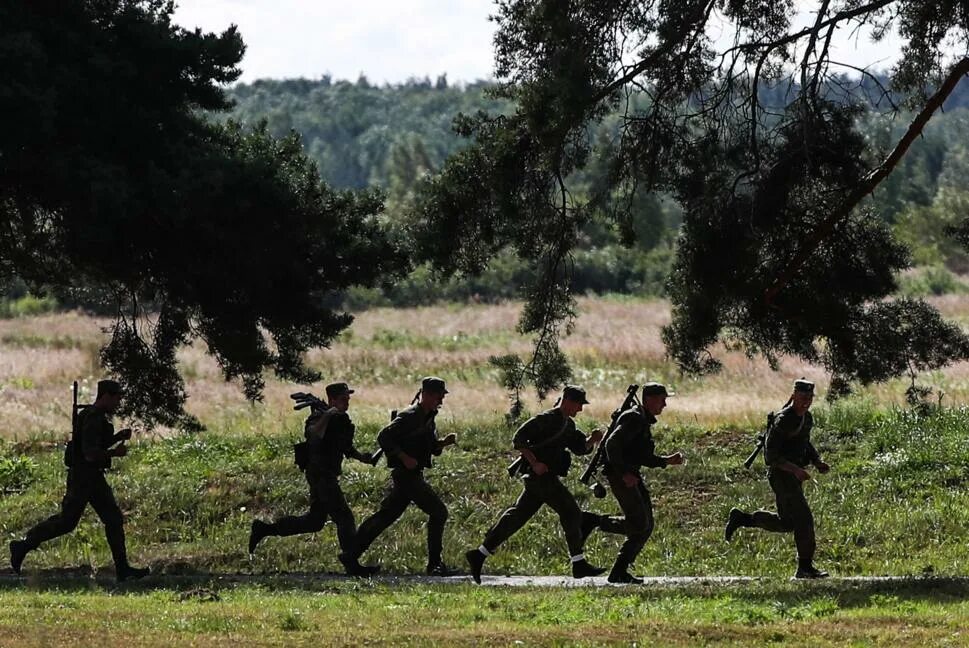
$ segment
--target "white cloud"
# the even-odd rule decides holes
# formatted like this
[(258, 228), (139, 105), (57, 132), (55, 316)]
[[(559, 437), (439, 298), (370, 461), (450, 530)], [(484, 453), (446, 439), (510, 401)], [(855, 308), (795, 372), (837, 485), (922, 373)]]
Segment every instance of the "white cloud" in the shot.
[(187, 28), (200, 27), (207, 31), (220, 31), (236, 23), (248, 48), (242, 63), (243, 81), (267, 77), (300, 77), (317, 78), (323, 74), (352, 80), (364, 72), (373, 83), (399, 82), (413, 76), (434, 78), (445, 73), (449, 79), (470, 81), (491, 76), (493, 24), (486, 19), (494, 7), (490, 0), (359, 0), (310, 2), (301, 0), (183, 0), (176, 9), (175, 22)]

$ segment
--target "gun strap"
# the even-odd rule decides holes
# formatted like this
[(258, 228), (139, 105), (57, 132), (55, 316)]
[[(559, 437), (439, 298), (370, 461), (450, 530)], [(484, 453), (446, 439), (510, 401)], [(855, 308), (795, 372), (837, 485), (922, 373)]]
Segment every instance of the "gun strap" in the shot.
[(564, 434), (568, 426), (569, 419), (567, 415), (561, 429), (556, 434), (526, 448), (525, 449), (532, 451), (546, 447), (559, 440)]

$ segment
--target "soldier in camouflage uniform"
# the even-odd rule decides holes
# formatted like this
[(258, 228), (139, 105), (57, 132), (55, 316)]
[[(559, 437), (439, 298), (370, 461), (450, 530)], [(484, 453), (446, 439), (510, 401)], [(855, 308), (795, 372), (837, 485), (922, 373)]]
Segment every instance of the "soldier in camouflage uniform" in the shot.
[(585, 392), (580, 386), (565, 386), (558, 406), (532, 417), (517, 430), (513, 440), (515, 449), (521, 452), (524, 489), (515, 504), (503, 512), (495, 524), (486, 534), (480, 547), (466, 552), (465, 556), (470, 566), (473, 579), (479, 583), (484, 560), (496, 551), (500, 545), (526, 524), (543, 505), (548, 505), (558, 514), (570, 552), (572, 573), (575, 578), (601, 575), (605, 570), (587, 563), (583, 551), (585, 540), (598, 521), (598, 517), (581, 511), (573, 495), (560, 479), (566, 475), (571, 463), (569, 451), (581, 456), (590, 453), (602, 437), (602, 432), (597, 430), (587, 437), (577, 429), (573, 418), (588, 403)]
[(438, 440), (435, 418), (447, 392), (444, 381), (436, 377), (426, 377), (422, 381), (417, 403), (398, 413), (394, 420), (378, 434), (378, 443), (385, 454), (391, 471), (391, 482), (377, 512), (361, 524), (358, 530), (356, 548), (350, 558), (356, 560), (367, 550), (375, 539), (401, 516), (412, 502), (429, 516), (427, 527), (427, 541), (428, 559), (426, 574), (436, 576), (450, 576), (457, 573), (445, 564), (442, 558), (444, 529), (448, 514), (446, 506), (424, 477), (423, 469), (432, 467), (432, 456), (440, 456), (445, 446), (456, 444), (456, 436), (452, 433)]
[(142, 578), (150, 572), (148, 568), (134, 568), (128, 563), (122, 512), (105, 477), (105, 471), (111, 468), (111, 458), (126, 456), (128, 447), (123, 444), (131, 438), (131, 429), (125, 429), (115, 433), (110, 417), (119, 407), (123, 394), (121, 386), (114, 380), (98, 381), (96, 402), (80, 411), (65, 458), (68, 468), (66, 492), (61, 504), (61, 511), (30, 529), (23, 540), (11, 542), (9, 546), (11, 565), (14, 571), (19, 574), (26, 554), (44, 542), (69, 533), (76, 528), (87, 505), (92, 506), (104, 525), (106, 538), (116, 567), (116, 576), (119, 581)]
[(814, 420), (809, 409), (813, 401), (814, 384), (802, 379), (795, 381), (790, 404), (780, 411), (767, 433), (764, 448), (765, 461), (768, 467), (768, 479), (776, 498), (777, 514), (761, 509), (751, 514), (736, 508), (731, 509), (725, 529), (725, 538), (728, 542), (739, 527), (751, 527), (781, 533), (793, 533), (798, 556), (797, 578), (824, 578), (829, 574), (816, 568), (813, 563), (816, 546), (814, 520), (803, 491), (803, 483), (811, 478), (805, 467), (811, 464), (822, 474), (830, 470), (809, 439)]
[(605, 532), (626, 534), (626, 539), (608, 576), (608, 582), (642, 584), (642, 580), (629, 573), (629, 569), (654, 530), (654, 521), (650, 494), (640, 473), (640, 467), (666, 468), (666, 466), (683, 464), (684, 458), (681, 453), (663, 456), (655, 454), (655, 446), (651, 433), (651, 426), (657, 422), (656, 417), (665, 409), (668, 393), (664, 385), (654, 382), (643, 385), (642, 391), (643, 397), (642, 408), (635, 406), (620, 415), (617, 426), (605, 442), (605, 463), (603, 471), (624, 515), (599, 518), (597, 526)]
[(336, 526), (341, 552), (340, 557), (348, 575), (369, 576), (376, 572), (377, 568), (360, 565), (354, 558), (356, 529), (355, 520), (339, 483), (344, 458), (352, 458), (364, 463), (373, 463), (372, 454), (359, 452), (354, 445), (355, 428), (348, 413), (351, 395), (355, 392), (344, 381), (328, 385), (325, 389), (330, 409), (313, 413), (305, 424), (308, 447), (308, 460), (305, 473), (310, 490), (310, 511), (300, 516), (286, 516), (269, 523), (257, 519), (253, 521), (249, 540), (249, 553), (253, 554), (261, 540), (268, 536), (288, 536), (321, 531), (328, 516)]

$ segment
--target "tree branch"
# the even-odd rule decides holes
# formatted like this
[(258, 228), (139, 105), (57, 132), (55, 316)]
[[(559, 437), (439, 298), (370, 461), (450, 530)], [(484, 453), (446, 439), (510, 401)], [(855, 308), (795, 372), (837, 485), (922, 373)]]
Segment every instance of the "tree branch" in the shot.
[(797, 272), (825, 239), (832, 234), (836, 226), (847, 217), (863, 198), (872, 192), (895, 168), (907, 151), (912, 143), (921, 133), (935, 111), (939, 109), (961, 79), (969, 73), (969, 56), (955, 64), (940, 87), (926, 103), (885, 161), (867, 174), (863, 182), (854, 189), (834, 212), (821, 222), (794, 257), (780, 273), (765, 293), (765, 301), (769, 305), (781, 290), (787, 285)]

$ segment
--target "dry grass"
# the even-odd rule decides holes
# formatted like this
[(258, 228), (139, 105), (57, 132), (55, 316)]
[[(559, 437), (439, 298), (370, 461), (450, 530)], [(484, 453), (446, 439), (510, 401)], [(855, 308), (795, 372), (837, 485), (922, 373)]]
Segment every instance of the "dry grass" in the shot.
[[(308, 362), (321, 370), (326, 380), (349, 379), (357, 390), (354, 408), (359, 416), (381, 420), (389, 409), (408, 404), (422, 375), (439, 374), (447, 380), (451, 391), (441, 418), (458, 422), (472, 418), (497, 417), (507, 409), (507, 400), (487, 359), (494, 354), (528, 352), (530, 340), (514, 332), (521, 304), (437, 306), (401, 310), (374, 309), (358, 315), (349, 335), (336, 340), (332, 348), (310, 352)], [(792, 378), (805, 376), (816, 381), (824, 393), (827, 379), (823, 369), (792, 358), (782, 358), (779, 371), (772, 372), (761, 358), (751, 359), (736, 351), (720, 351), (725, 368), (720, 374), (699, 379), (681, 375), (666, 358), (659, 329), (670, 320), (667, 302), (581, 299), (574, 333), (562, 344), (576, 367), (575, 380), (588, 388), (592, 402), (585, 415), (605, 420), (627, 383), (658, 379), (674, 386), (678, 393), (663, 419), (670, 423), (693, 422), (704, 426), (758, 423), (765, 412), (785, 401)], [(106, 340), (106, 321), (73, 313), (0, 321), (0, 434), (6, 438), (67, 433), (71, 380), (82, 380), (82, 399), (89, 398), (98, 376), (97, 350)], [(322, 385), (298, 386), (269, 378), (263, 404), (246, 404), (237, 385), (224, 381), (215, 362), (198, 343), (179, 352), (189, 395), (188, 409), (214, 428), (249, 420), (253, 431), (295, 420), (290, 414), (288, 394), (298, 390), (322, 391)], [(969, 403), (969, 363), (960, 363), (919, 379), (945, 392), (948, 403)], [(947, 296), (929, 300), (949, 318), (969, 323), (969, 296)], [(901, 379), (867, 389), (865, 393), (882, 403), (901, 403), (905, 384)], [(530, 394), (525, 403), (532, 412), (547, 405)], [(389, 333), (400, 337), (374, 342)]]

